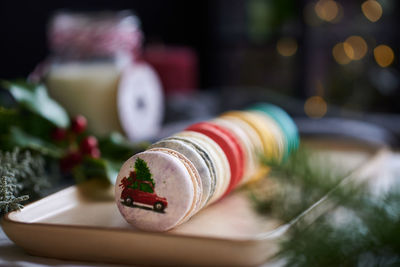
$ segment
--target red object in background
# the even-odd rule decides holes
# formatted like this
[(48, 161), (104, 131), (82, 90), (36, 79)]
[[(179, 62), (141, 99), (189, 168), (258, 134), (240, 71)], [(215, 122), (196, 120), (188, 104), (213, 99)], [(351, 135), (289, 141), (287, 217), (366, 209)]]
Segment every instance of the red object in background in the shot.
[(85, 131), (87, 126), (87, 121), (85, 117), (81, 115), (78, 115), (72, 120), (71, 125), (71, 129), (74, 133), (79, 134)]
[(98, 148), (98, 142), (96, 137), (92, 136), (87, 136), (81, 141), (80, 145), (80, 149), (83, 153), (90, 154), (93, 150)]
[(165, 92), (166, 94), (175, 93), (185, 93), (192, 92), (198, 88), (197, 79), (198, 70), (197, 63), (197, 56), (194, 50), (188, 47), (175, 47), (161, 46), (152, 45), (154, 46), (149, 46), (144, 49), (143, 59), (151, 65), (155, 69), (159, 76)]
[(67, 135), (67, 130), (63, 128), (56, 128), (52, 131), (51, 136), (51, 138), (56, 141), (61, 141), (65, 139)]
[(82, 154), (78, 151), (72, 151), (70, 152), (62, 158), (60, 160), (60, 167), (63, 172), (67, 172), (71, 170), (72, 168), (81, 163), (83, 158)]

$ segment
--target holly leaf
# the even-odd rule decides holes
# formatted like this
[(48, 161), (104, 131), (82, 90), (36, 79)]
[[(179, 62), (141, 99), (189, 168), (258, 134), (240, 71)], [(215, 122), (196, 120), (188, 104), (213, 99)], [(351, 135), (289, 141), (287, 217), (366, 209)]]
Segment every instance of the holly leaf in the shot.
[(58, 127), (65, 128), (69, 126), (69, 118), (67, 113), (62, 106), (60, 106), (57, 102), (50, 98), (48, 94), (45, 86), (40, 84), (34, 84), (21, 81), (12, 82), (8, 81), (1, 81), (1, 86), (8, 90), (12, 96), (16, 101), (18, 105), (44, 118), (52, 123)]
[(124, 137), (120, 134), (115, 132), (106, 137), (99, 140), (99, 147), (101, 151), (103, 158), (109, 159), (115, 161), (124, 161), (133, 155), (140, 152), (145, 150), (149, 144), (145, 142), (134, 144), (130, 142)]
[(15, 147), (30, 149), (39, 152), (44, 155), (56, 158), (61, 158), (63, 151), (58, 147), (37, 137), (31, 135), (27, 133), (18, 127), (13, 126), (9, 128), (9, 133), (1, 137), (0, 143), (4, 149), (11, 149)]
[(114, 185), (117, 179), (117, 178), (119, 171), (123, 164), (123, 162), (114, 162), (109, 160), (103, 159), (105, 165), (105, 169), (107, 177), (106, 177), (110, 182), (110, 183)]
[(0, 106), (0, 131), (3, 133), (7, 132), (9, 128), (10, 125), (14, 125), (15, 123), (19, 121), (19, 115), (17, 110), (13, 109), (8, 109)]
[(85, 157), (82, 163), (76, 167), (72, 171), (73, 175), (77, 181), (77, 182), (81, 182), (93, 178), (97, 178), (104, 179), (108, 180), (111, 184), (115, 184), (118, 174), (119, 170), (124, 162), (119, 162), (107, 160), (103, 158), (97, 158), (99, 159), (89, 157)]

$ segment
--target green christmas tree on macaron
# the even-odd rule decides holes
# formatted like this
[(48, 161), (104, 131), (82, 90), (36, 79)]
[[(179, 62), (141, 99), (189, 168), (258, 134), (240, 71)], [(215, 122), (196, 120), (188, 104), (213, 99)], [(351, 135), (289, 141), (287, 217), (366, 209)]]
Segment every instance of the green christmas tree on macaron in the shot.
[[(143, 159), (139, 158), (137, 158), (135, 162), (134, 170), (129, 178), (133, 180), (133, 182), (131, 186), (129, 186), (133, 189), (139, 189), (142, 191), (150, 193), (154, 193), (155, 182), (152, 178), (152, 175), (149, 168), (148, 168), (147, 164)], [(147, 183), (139, 182), (141, 181), (147, 181), (151, 183), (151, 185)]]

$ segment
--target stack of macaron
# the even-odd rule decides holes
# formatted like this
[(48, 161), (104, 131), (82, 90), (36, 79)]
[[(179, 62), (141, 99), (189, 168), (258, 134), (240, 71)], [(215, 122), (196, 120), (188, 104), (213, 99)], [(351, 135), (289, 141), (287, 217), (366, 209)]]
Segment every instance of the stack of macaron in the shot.
[(296, 125), (285, 111), (274, 105), (262, 103), (255, 105), (244, 111), (231, 111), (211, 120), (190, 125), (183, 131), (161, 140), (151, 145), (148, 150), (137, 154), (126, 161), (119, 172), (116, 184), (115, 196), (118, 208), (125, 219), (131, 224), (139, 229), (151, 231), (166, 231), (175, 227), (186, 221), (203, 208), (219, 200), (241, 185), (257, 180), (268, 172), (268, 168), (259, 163), (262, 156), (277, 163), (283, 161), (299, 146), (299, 137)]

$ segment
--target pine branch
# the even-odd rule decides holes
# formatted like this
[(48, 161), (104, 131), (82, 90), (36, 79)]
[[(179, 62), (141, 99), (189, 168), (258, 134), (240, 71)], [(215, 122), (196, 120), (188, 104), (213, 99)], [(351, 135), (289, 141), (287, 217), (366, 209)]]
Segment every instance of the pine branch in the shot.
[(0, 175), (2, 176), (6, 173), (13, 173), (15, 176), (17, 186), (16, 191), (15, 189), (16, 194), (29, 194), (35, 197), (39, 196), (41, 192), (44, 188), (48, 188), (50, 185), (46, 176), (45, 171), (45, 161), (43, 157), (39, 155), (32, 155), (30, 150), (22, 151), (18, 148), (14, 148), (14, 150), (10, 152), (8, 151), (6, 152), (0, 151)]
[[(288, 233), (285, 240), (281, 243), (280, 252), (275, 256), (285, 260), (287, 266), (400, 266), (400, 188), (395, 187), (384, 196), (371, 195), (365, 187), (355, 186), (349, 183), (344, 186), (336, 186), (344, 176), (336, 171), (333, 165), (323, 159), (318, 160), (309, 152), (301, 150), (290, 158), (288, 162), (280, 166), (272, 164), (272, 174), (263, 183), (267, 181), (268, 186), (263, 188), (257, 185), (260, 190), (252, 190), (258, 212), (271, 215), (285, 221), (292, 219), (329, 192), (329, 201), (333, 203), (335, 207), (315, 220), (312, 224), (300, 223), (294, 225)], [(271, 166), (270, 161), (265, 163)], [(273, 188), (268, 191), (264, 188)], [(331, 191), (332, 187), (337, 189)]]
[(338, 184), (346, 175), (336, 170), (341, 168), (336, 168), (325, 158), (320, 157), (311, 151), (301, 147), (299, 150), (293, 153), (287, 161), (281, 164), (275, 163), (263, 158), (263, 164), (271, 168), (271, 170), (267, 178), (250, 187), (255, 205), (257, 210), (263, 214), (272, 214), (286, 222), (293, 219), (317, 201)]
[(281, 244), (281, 252), (277, 255), (287, 260), (286, 266), (400, 266), (400, 189), (396, 188), (383, 197), (379, 198), (364, 193), (353, 197), (347, 197), (352, 200), (350, 206), (345, 202), (335, 210), (324, 215), (311, 225), (298, 225), (293, 228), (288, 239)]
[(19, 210), (22, 206), (21, 202), (25, 201), (29, 198), (28, 194), (35, 197), (40, 195), (41, 190), (50, 185), (46, 179), (44, 166), (45, 164), (44, 159), (39, 155), (32, 155), (30, 151), (22, 151), (16, 147), (12, 152), (6, 152), (0, 151), (0, 213), (5, 213), (14, 210)]
[(16, 183), (15, 175), (12, 173), (8, 173), (2, 176), (1, 175), (0, 188), (0, 214), (10, 212), (8, 211), (18, 210), (22, 208), (23, 206), (19, 203), (29, 199), (29, 195), (24, 195), (19, 197), (15, 197), (15, 192), (18, 187)]

